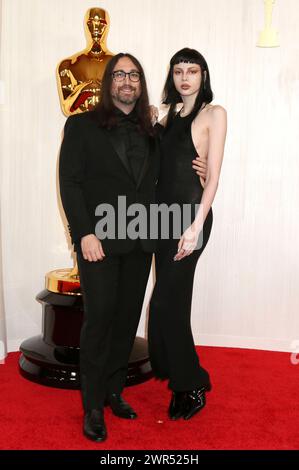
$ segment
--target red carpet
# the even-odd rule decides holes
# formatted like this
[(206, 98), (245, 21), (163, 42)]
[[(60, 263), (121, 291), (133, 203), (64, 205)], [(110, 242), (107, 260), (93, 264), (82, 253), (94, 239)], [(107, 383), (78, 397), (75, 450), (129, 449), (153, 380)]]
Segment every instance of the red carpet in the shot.
[(299, 402), (298, 397), (299, 375), (299, 365), (291, 365), (290, 354), (286, 353), (210, 347), (198, 347), (203, 366), (210, 371), (213, 389), (207, 396), (207, 405), (198, 415), (189, 421), (180, 420), (174, 423), (168, 420), (166, 412), (170, 394), (165, 382), (161, 383), (153, 379), (143, 384), (125, 389), (124, 396), (136, 410), (140, 416), (134, 421), (119, 420), (107, 408), (105, 413), (109, 439), (103, 443), (95, 444), (82, 437), (82, 413), (80, 392), (50, 388), (33, 383), (21, 377), (18, 371), (18, 353), (10, 353), (4, 364), (0, 366), (1, 399), (0, 420), (1, 426), (0, 449), (109, 449), (139, 449), (143, 450), (158, 449), (184, 450), (193, 449), (299, 449)]

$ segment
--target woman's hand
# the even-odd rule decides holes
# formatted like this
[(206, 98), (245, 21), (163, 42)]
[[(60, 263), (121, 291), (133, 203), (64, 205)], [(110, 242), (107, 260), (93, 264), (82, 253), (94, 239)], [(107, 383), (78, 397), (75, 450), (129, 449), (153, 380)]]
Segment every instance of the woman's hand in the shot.
[(201, 232), (202, 226), (197, 223), (193, 222), (189, 228), (184, 232), (178, 244), (178, 249), (177, 253), (174, 258), (174, 261), (178, 261), (189, 255), (193, 253), (193, 252), (197, 247), (198, 240), (200, 232)]
[(195, 169), (197, 175), (199, 175), (199, 177), (204, 179), (205, 180), (206, 180), (207, 174), (207, 164), (206, 160), (205, 160), (199, 156), (197, 156), (195, 160), (192, 161), (192, 168)]
[(153, 126), (157, 123), (159, 115), (159, 111), (158, 108), (153, 105), (150, 105), (150, 107), (151, 121)]
[(101, 261), (103, 260), (105, 256), (101, 243), (97, 237), (93, 234), (90, 234), (83, 237), (82, 236), (81, 243), (81, 248), (84, 259), (90, 261), (90, 262), (94, 261), (95, 262), (99, 260)]

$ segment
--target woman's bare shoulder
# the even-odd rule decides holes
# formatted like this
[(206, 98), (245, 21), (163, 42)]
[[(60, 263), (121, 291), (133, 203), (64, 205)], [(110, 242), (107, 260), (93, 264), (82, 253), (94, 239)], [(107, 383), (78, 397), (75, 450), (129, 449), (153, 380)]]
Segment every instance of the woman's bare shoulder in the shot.
[(211, 104), (209, 103), (203, 107), (201, 111), (199, 111), (195, 119), (195, 124), (197, 124), (200, 126), (204, 125), (207, 127), (216, 119), (226, 119), (226, 111), (224, 107), (220, 105), (216, 104)]
[(222, 106), (217, 104), (213, 105), (209, 104), (206, 113), (207, 118), (206, 123), (207, 128), (210, 129), (218, 126), (223, 127), (223, 128), (227, 126), (227, 113), (226, 109)]
[(212, 117), (221, 116), (226, 116), (227, 114), (227, 113), (226, 109), (222, 106), (217, 104), (213, 105), (209, 104), (207, 110), (208, 111), (209, 111), (212, 116)]

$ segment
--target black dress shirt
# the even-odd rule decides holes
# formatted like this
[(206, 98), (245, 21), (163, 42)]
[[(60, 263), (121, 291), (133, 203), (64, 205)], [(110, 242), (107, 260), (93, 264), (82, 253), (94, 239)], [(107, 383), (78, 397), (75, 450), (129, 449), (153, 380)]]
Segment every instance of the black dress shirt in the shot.
[(123, 113), (118, 107), (115, 112), (117, 117), (118, 124), (118, 128), (124, 141), (125, 145), (126, 153), (135, 182), (137, 183), (141, 170), (143, 166), (146, 152), (146, 146), (148, 146), (148, 139), (146, 135), (141, 134), (138, 128), (138, 120), (136, 111), (134, 109), (128, 114)]

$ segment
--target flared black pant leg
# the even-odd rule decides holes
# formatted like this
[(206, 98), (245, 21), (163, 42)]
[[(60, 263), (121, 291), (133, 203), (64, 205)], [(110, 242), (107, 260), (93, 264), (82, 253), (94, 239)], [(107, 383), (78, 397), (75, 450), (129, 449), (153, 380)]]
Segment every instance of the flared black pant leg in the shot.
[(209, 383), (209, 373), (200, 365), (194, 342), (191, 327), (191, 309), (194, 275), (197, 262), (207, 243), (211, 232), (213, 217), (211, 209), (204, 224), (202, 247), (196, 250), (189, 256), (179, 261), (174, 261), (173, 259), (177, 251), (178, 240), (160, 240), (155, 258), (156, 262), (156, 282), (150, 304), (149, 326), (148, 331), (149, 349), (152, 367), (156, 377), (163, 379), (169, 379), (169, 388), (175, 391), (193, 390)]

